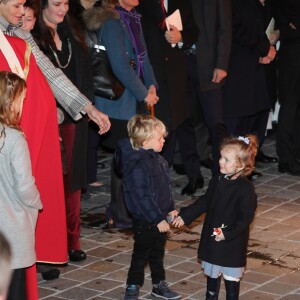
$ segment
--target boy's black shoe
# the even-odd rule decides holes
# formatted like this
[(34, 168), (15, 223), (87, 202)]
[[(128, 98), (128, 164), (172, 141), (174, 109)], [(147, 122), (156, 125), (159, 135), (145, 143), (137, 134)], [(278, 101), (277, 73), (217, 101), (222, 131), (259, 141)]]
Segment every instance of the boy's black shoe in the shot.
[(139, 293), (139, 289), (140, 289), (139, 285), (128, 285), (126, 288), (124, 299), (125, 300), (138, 300)]
[(167, 282), (163, 281), (162, 281), (158, 284), (154, 284), (153, 287), (151, 295), (158, 298), (165, 299), (170, 299), (168, 300), (175, 299), (181, 299), (181, 296), (177, 293), (171, 290), (168, 286)]

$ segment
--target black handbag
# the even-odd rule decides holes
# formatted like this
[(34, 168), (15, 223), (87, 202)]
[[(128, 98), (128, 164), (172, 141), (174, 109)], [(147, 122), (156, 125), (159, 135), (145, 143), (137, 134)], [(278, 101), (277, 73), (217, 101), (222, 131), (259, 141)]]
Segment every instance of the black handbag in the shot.
[(106, 52), (105, 47), (101, 45), (101, 38), (103, 26), (102, 26), (100, 34), (100, 38), (98, 40), (99, 45), (94, 45), (94, 48), (90, 48), (91, 54), (92, 64), (92, 68), (94, 84), (94, 91), (95, 95), (106, 99), (113, 100), (118, 100), (123, 93), (125, 89), (124, 85), (120, 82), (113, 72), (111, 66), (109, 59)]

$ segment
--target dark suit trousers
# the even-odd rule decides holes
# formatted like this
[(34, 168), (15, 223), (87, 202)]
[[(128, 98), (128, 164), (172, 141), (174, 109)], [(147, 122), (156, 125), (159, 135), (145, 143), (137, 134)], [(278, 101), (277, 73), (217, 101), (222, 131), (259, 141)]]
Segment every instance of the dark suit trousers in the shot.
[(186, 54), (185, 57), (188, 70), (189, 80), (189, 97), (193, 97), (193, 93), (196, 92), (196, 96), (201, 105), (204, 117), (205, 122), (209, 130), (210, 137), (212, 145), (212, 155), (214, 164), (213, 169), (213, 174), (217, 174), (219, 170), (219, 166), (220, 150), (219, 152), (220, 145), (223, 140), (227, 135), (226, 127), (223, 121), (222, 112), (222, 96), (220, 88), (207, 91), (201, 91), (201, 89), (198, 74), (197, 60), (196, 55), (192, 54)]
[(300, 63), (299, 59), (300, 43), (299, 41), (292, 42), (292, 41), (281, 43), (278, 61), (278, 71), (279, 75), (278, 79), (280, 108), (279, 115), (277, 133), (277, 141), (276, 148), (280, 163), (291, 165), (297, 163), (297, 153), (295, 153), (295, 146), (299, 145), (298, 139), (300, 126), (299, 122), (300, 100)]
[(177, 140), (178, 139), (179, 148), (183, 163), (186, 174), (189, 180), (196, 178), (201, 176), (200, 164), (200, 160), (196, 148), (196, 140), (194, 128), (191, 118), (187, 118), (176, 130), (169, 131), (166, 140), (162, 153), (161, 153), (170, 166), (172, 164)]

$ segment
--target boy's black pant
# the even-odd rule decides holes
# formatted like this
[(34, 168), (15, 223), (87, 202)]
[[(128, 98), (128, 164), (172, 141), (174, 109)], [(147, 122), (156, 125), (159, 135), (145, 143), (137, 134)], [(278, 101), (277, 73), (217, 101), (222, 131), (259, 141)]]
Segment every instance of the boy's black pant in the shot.
[(165, 272), (163, 262), (167, 233), (160, 233), (156, 225), (143, 221), (133, 220), (133, 230), (135, 242), (132, 256), (131, 265), (128, 273), (127, 284), (133, 284), (143, 286), (144, 280), (144, 267), (148, 262), (151, 270), (152, 284), (158, 284), (161, 280), (165, 280)]

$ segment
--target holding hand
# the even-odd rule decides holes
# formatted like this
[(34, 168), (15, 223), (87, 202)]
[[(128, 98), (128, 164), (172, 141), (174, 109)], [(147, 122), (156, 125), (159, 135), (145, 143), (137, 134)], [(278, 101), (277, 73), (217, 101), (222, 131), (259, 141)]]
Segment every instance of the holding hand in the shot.
[(148, 95), (146, 96), (145, 101), (149, 106), (153, 106), (154, 105), (158, 102), (159, 98), (159, 97), (156, 96), (156, 90), (155, 92), (152, 90), (150, 90), (151, 86), (148, 91)]
[(178, 214), (177, 210), (172, 210), (174, 211), (169, 212), (167, 218), (168, 223), (171, 224), (172, 224), (174, 220), (178, 215)]
[(159, 230), (159, 232), (163, 233), (169, 231), (170, 227), (170, 225), (164, 220), (160, 222), (157, 226)]
[(177, 215), (177, 216), (172, 223), (173, 226), (179, 228), (183, 226), (185, 224), (182, 218), (180, 217), (182, 216)]
[(269, 52), (268, 52), (267, 56), (263, 57), (261, 57), (260, 56), (259, 63), (264, 64), (268, 64), (272, 61), (273, 61), (276, 55), (276, 50), (274, 46), (270, 46)]
[(176, 26), (172, 25), (170, 25), (170, 30), (167, 30), (165, 33), (165, 37), (168, 43), (173, 44), (177, 44), (178, 42), (182, 42), (182, 37), (181, 33), (177, 28)]

